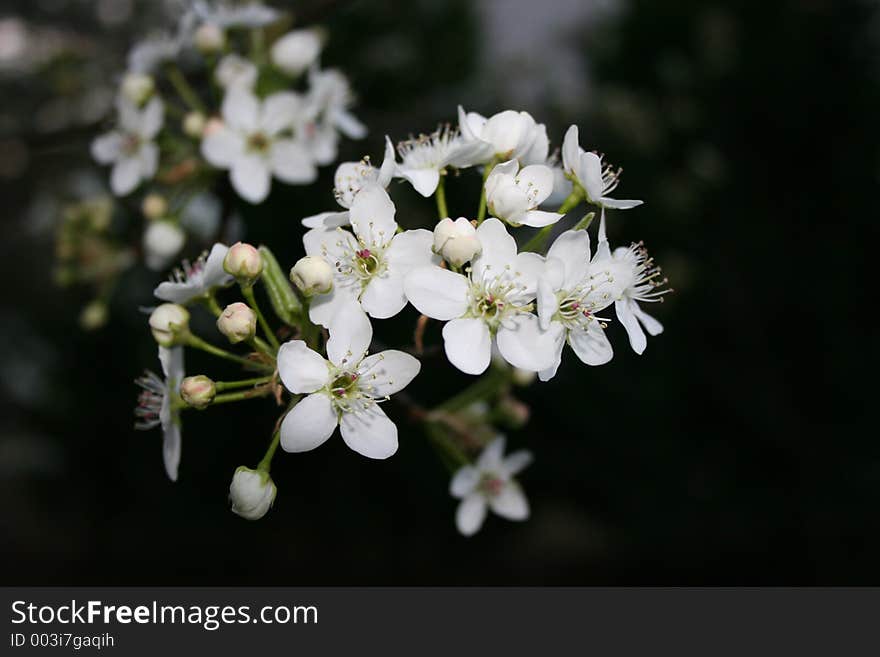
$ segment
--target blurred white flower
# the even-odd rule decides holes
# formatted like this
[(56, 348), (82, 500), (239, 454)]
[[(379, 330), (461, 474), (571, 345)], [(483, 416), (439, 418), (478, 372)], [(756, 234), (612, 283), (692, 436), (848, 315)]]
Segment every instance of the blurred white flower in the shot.
[(380, 408), (379, 403), (408, 385), (419, 372), (420, 362), (402, 351), (390, 350), (366, 356), (372, 337), (372, 328), (369, 320), (356, 303), (342, 305), (329, 327), (329, 339), (326, 345), (328, 360), (307, 347), (305, 342), (296, 340), (285, 343), (278, 352), (278, 373), (290, 393), (307, 395), (285, 416), (280, 429), (280, 444), (287, 452), (301, 452), (313, 449), (324, 443), (339, 425), (343, 440), (353, 450), (369, 458), (384, 459), (394, 454), (398, 447), (397, 427)]
[(521, 487), (514, 477), (532, 462), (531, 452), (521, 450), (504, 457), (505, 438), (500, 436), (486, 446), (475, 464), (463, 466), (454, 475), (450, 484), (450, 495), (461, 500), (456, 513), (456, 525), (460, 533), (466, 536), (474, 535), (482, 526), (488, 509), (508, 520), (522, 521), (527, 519), (530, 513), (528, 501)]
[(308, 29), (290, 31), (273, 44), (271, 51), (271, 59), (273, 64), (287, 75), (298, 76), (311, 67), (316, 61), (322, 49), (322, 39), (318, 30)]
[(250, 90), (255, 86), (258, 75), (258, 70), (255, 64), (249, 60), (235, 53), (231, 53), (224, 56), (217, 65), (214, 74), (215, 81), (224, 89), (240, 88)]
[(309, 89), (306, 98), (311, 114), (316, 117), (319, 122), (323, 120), (346, 136), (353, 139), (360, 139), (367, 135), (366, 128), (349, 110), (355, 99), (347, 79), (340, 71), (333, 69), (320, 70), (312, 68), (309, 75)]
[(194, 14), (203, 22), (213, 24), (223, 28), (257, 28), (266, 26), (278, 20), (281, 16), (280, 12), (257, 1), (247, 2), (232, 2), (224, 1), (208, 2), (201, 0), (197, 0), (193, 5)]
[(431, 232), (423, 229), (411, 230), (397, 233), (398, 225), (395, 220), (395, 207), (387, 193), (378, 183), (370, 183), (358, 191), (350, 211), (350, 220), (354, 234), (341, 228), (319, 227), (306, 232), (303, 241), (307, 255), (324, 257), (336, 269), (333, 288), (330, 293), (313, 297), (309, 309), (312, 322), (328, 327), (338, 308), (352, 301), (359, 302), (365, 311), (375, 318), (386, 319), (400, 312), (406, 304), (404, 292), (404, 278), (411, 269), (440, 261), (431, 251), (433, 236)]
[(585, 191), (588, 201), (603, 208), (622, 209), (630, 209), (640, 205), (644, 202), (640, 200), (624, 200), (614, 199), (607, 196), (617, 188), (622, 170), (603, 164), (601, 157), (594, 152), (586, 152), (579, 146), (578, 127), (572, 124), (566, 133), (562, 149), (564, 170), (576, 180)]
[(119, 196), (128, 195), (143, 181), (152, 179), (158, 169), (159, 149), (153, 140), (162, 128), (164, 113), (164, 107), (160, 98), (154, 96), (141, 110), (124, 97), (120, 97), (117, 102), (118, 124), (117, 128), (94, 139), (91, 145), (92, 156), (99, 163), (105, 165), (113, 165), (110, 182), (112, 191)]
[(148, 268), (158, 271), (166, 268), (180, 252), (186, 240), (186, 234), (177, 222), (160, 220), (150, 222), (145, 229), (143, 237), (144, 260)]
[(120, 85), (120, 94), (131, 103), (139, 107), (152, 95), (155, 90), (155, 81), (151, 75), (140, 73), (129, 72), (125, 74)]
[(492, 170), (485, 183), (486, 200), (489, 211), (496, 217), (502, 219), (513, 226), (525, 225), (533, 227), (543, 227), (557, 222), (563, 215), (553, 212), (538, 210), (538, 206), (553, 192), (553, 171), (543, 164), (530, 165), (520, 169), (518, 161), (514, 159), (497, 165)]
[(173, 400), (179, 393), (179, 386), (184, 377), (184, 355), (182, 347), (167, 348), (160, 346), (158, 352), (164, 379), (149, 371), (135, 381), (142, 389), (135, 412), (137, 419), (134, 427), (139, 430), (148, 430), (160, 425), (163, 433), (163, 460), (168, 477), (173, 481), (177, 480), (181, 451), (181, 425), (178, 407)]
[(209, 163), (219, 168), (229, 169), (231, 183), (241, 197), (253, 203), (259, 203), (268, 196), (273, 175), (284, 183), (301, 184), (312, 182), (317, 175), (316, 166), (308, 153), (290, 132), (301, 106), (300, 97), (291, 92), (279, 92), (260, 100), (249, 91), (234, 87), (227, 92), (222, 105), (223, 125), (207, 133), (201, 143), (202, 154)]
[(209, 255), (204, 253), (194, 262), (183, 261), (180, 268), (175, 270), (170, 281), (160, 283), (154, 290), (154, 295), (164, 301), (184, 305), (206, 297), (214, 289), (227, 286), (233, 281), (233, 277), (224, 271), (223, 264), (228, 248), (220, 243), (215, 243), (212, 248)]
[(157, 33), (146, 38), (135, 44), (129, 51), (127, 59), (128, 70), (134, 73), (149, 74), (155, 72), (161, 64), (176, 59), (181, 51), (181, 42), (179, 37), (166, 33)]
[(405, 280), (405, 293), (408, 300), (423, 314), (446, 323), (442, 331), (447, 359), (464, 373), (479, 375), (490, 365), (493, 340), (504, 359), (515, 367), (531, 371), (540, 371), (550, 366), (553, 360), (555, 340), (550, 331), (541, 331), (537, 317), (532, 313), (538, 280), (544, 269), (544, 258), (534, 253), (517, 253), (516, 243), (498, 219), (488, 218), (475, 231), (483, 250), (464, 275), (434, 266), (413, 269)]
[(479, 158), (484, 149), (478, 141), (464, 141), (457, 130), (447, 125), (428, 135), (424, 135), (398, 143), (397, 149), (402, 161), (396, 167), (395, 176), (406, 179), (423, 197), (429, 197), (434, 194), (438, 185), (441, 173), (448, 166), (463, 168), (470, 166), (475, 158)]

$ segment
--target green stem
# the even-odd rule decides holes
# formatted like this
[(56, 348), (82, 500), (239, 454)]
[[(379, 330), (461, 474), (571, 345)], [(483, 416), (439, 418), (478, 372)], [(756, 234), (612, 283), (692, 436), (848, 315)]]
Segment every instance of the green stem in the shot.
[(446, 176), (441, 173), (435, 195), (438, 214), (438, 219), (443, 219), (449, 217), (445, 192), (445, 180)]
[(258, 305), (254, 294), (252, 285), (241, 285), (243, 295), (257, 316), (259, 322), (275, 353), (277, 353), (280, 345), (271, 327), (261, 311)]
[(469, 464), (470, 460), (467, 457), (442, 428), (437, 423), (425, 423), (425, 430), (432, 443), (438, 451), (444, 464), (451, 473), (455, 472), (461, 467)]
[(493, 367), (487, 374), (458, 394), (439, 405), (436, 410), (448, 412), (453, 412), (461, 410), (475, 402), (488, 399), (498, 393), (509, 381), (509, 370)]
[(485, 219), (487, 210), (487, 201), (485, 191), (485, 184), (492, 170), (497, 163), (497, 158), (493, 158), (485, 167), (482, 179), (480, 201), (477, 216), (477, 220), (478, 226)]
[(267, 383), (272, 380), (273, 375), (268, 375), (268, 376), (224, 382), (220, 381), (215, 381), (215, 386), (217, 391), (220, 392), (227, 390), (252, 386), (255, 386)]
[(575, 207), (583, 200), (585, 199), (585, 194), (583, 188), (578, 185), (574, 185), (572, 191), (559, 207), (556, 213), (565, 214), (570, 211)]
[(273, 392), (271, 386), (263, 386), (242, 391), (228, 393), (215, 396), (211, 405), (218, 404), (228, 403), (269, 396)]
[(181, 98), (188, 106), (192, 110), (205, 113), (205, 107), (194, 90), (187, 81), (177, 66), (172, 64), (167, 69), (167, 75), (170, 82)]
[[(257, 367), (269, 371), (269, 366), (237, 355), (215, 346), (192, 334), (187, 337), (186, 345), (206, 352), (218, 357), (249, 367)], [(274, 366), (272, 370), (274, 373)]]
[(219, 318), (222, 313), (222, 310), (217, 302), (213, 292), (209, 292), (202, 300), (204, 304), (214, 316)]
[(265, 471), (267, 474), (271, 468), (271, 463), (280, 441), (280, 429), (275, 431), (271, 442), (263, 458), (257, 466), (257, 470)]

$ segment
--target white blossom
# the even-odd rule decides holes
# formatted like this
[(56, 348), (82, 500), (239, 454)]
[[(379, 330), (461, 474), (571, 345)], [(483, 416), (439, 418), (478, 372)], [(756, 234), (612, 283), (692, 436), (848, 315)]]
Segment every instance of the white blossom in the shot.
[(257, 520), (263, 517), (271, 507), (276, 497), (277, 489), (269, 473), (263, 470), (253, 470), (241, 465), (235, 472), (230, 486), (229, 497), (231, 505), (231, 509), (235, 514), (248, 520)]
[(227, 91), (222, 107), (223, 125), (207, 133), (201, 144), (202, 154), (209, 163), (219, 168), (229, 169), (231, 183), (241, 197), (253, 203), (262, 202), (268, 195), (273, 175), (284, 182), (295, 184), (312, 182), (317, 175), (316, 167), (309, 154), (295, 138), (289, 134), (301, 105), (300, 98), (292, 92), (281, 92), (273, 94), (261, 101), (249, 91), (235, 87)]
[(154, 294), (157, 298), (169, 302), (184, 305), (203, 298), (217, 288), (227, 286), (232, 283), (233, 277), (225, 272), (223, 265), (228, 249), (224, 244), (214, 243), (209, 254), (203, 253), (194, 263), (184, 260), (179, 268), (173, 272), (171, 280), (160, 283), (154, 290)]
[(144, 259), (146, 266), (155, 271), (164, 270), (178, 255), (186, 242), (186, 234), (177, 222), (166, 220), (158, 220), (149, 222), (145, 230), (142, 241), (144, 253)]
[(156, 33), (135, 44), (129, 51), (127, 58), (127, 64), (128, 70), (134, 73), (146, 74), (155, 72), (163, 63), (176, 59), (181, 51), (181, 40), (178, 36), (167, 33)]
[(458, 267), (471, 260), (481, 251), (481, 245), (474, 226), (466, 217), (460, 217), (454, 221), (448, 217), (438, 222), (433, 233), (433, 250), (436, 254), (441, 255), (446, 262)]
[(395, 176), (406, 179), (423, 197), (429, 197), (435, 193), (441, 174), (447, 167), (465, 168), (473, 164), (475, 158), (479, 159), (485, 147), (477, 140), (467, 141), (462, 138), (458, 130), (447, 125), (430, 134), (400, 142), (396, 147), (402, 161), (396, 167)]
[(179, 387), (184, 377), (184, 355), (182, 346), (167, 348), (160, 345), (158, 352), (164, 378), (160, 378), (155, 373), (148, 371), (141, 377), (136, 382), (142, 389), (135, 412), (137, 418), (135, 428), (139, 430), (148, 430), (161, 425), (163, 436), (163, 460), (167, 476), (173, 481), (177, 480), (181, 451), (181, 425), (178, 407), (174, 402), (179, 393)]
[(504, 457), (505, 437), (499, 436), (486, 446), (475, 464), (461, 467), (452, 478), (450, 485), (450, 494), (461, 501), (456, 512), (456, 524), (460, 533), (466, 536), (474, 535), (482, 526), (488, 509), (492, 510), (495, 514), (510, 520), (521, 521), (526, 520), (530, 513), (528, 501), (521, 487), (514, 477), (532, 462), (531, 452), (521, 450)]
[(487, 118), (475, 112), (466, 113), (463, 108), (458, 106), (459, 126), (462, 138), (467, 142), (473, 142), (481, 146), (473, 155), (473, 164), (487, 163), (494, 158), (505, 160), (522, 158), (529, 153), (540, 133), (534, 119), (526, 112), (506, 110)]
[(326, 122), (346, 136), (352, 139), (362, 139), (367, 133), (366, 127), (349, 111), (355, 99), (347, 79), (340, 71), (333, 69), (320, 70), (312, 68), (309, 75), (309, 81), (310, 87), (306, 97), (306, 101), (315, 117)]
[(550, 168), (542, 164), (529, 165), (521, 169), (518, 161), (514, 159), (497, 165), (492, 170), (485, 183), (486, 200), (489, 211), (495, 216), (514, 226), (525, 225), (533, 227), (543, 227), (557, 222), (563, 215), (553, 212), (538, 210), (538, 206), (553, 192), (553, 173)]
[(104, 165), (112, 165), (110, 184), (115, 195), (122, 196), (129, 194), (143, 181), (151, 180), (158, 169), (159, 149), (153, 140), (162, 128), (164, 113), (163, 102), (157, 97), (153, 97), (143, 108), (139, 108), (121, 95), (117, 102), (118, 124), (117, 128), (96, 138), (92, 143), (91, 148), (92, 155), (97, 162)]
[(604, 164), (600, 156), (592, 152), (586, 152), (579, 146), (578, 127), (572, 124), (566, 133), (562, 149), (564, 170), (576, 180), (584, 190), (588, 201), (603, 208), (620, 209), (628, 209), (636, 207), (642, 204), (642, 200), (623, 200), (611, 198), (607, 196), (617, 188), (622, 170)]
[(255, 64), (249, 60), (235, 53), (231, 53), (224, 56), (220, 61), (214, 71), (214, 77), (218, 85), (227, 90), (237, 88), (252, 90), (256, 83), (258, 75), (258, 70)]
[(534, 253), (517, 253), (516, 243), (498, 219), (488, 218), (475, 230), (483, 250), (464, 275), (435, 266), (416, 268), (405, 279), (405, 296), (420, 312), (429, 317), (447, 322), (443, 329), (445, 352), (450, 362), (464, 373), (478, 375), (489, 367), (494, 340), (502, 357), (513, 366), (532, 371), (540, 371), (550, 366), (554, 355), (555, 335), (540, 329), (537, 317), (532, 313), (538, 280), (544, 270), (544, 258)]
[(230, 2), (226, 1), (210, 2), (199, 0), (193, 4), (195, 15), (203, 22), (213, 24), (225, 29), (230, 28), (260, 28), (275, 22), (281, 17), (281, 13), (275, 9), (267, 6), (260, 2)]
[(387, 193), (379, 183), (369, 183), (359, 190), (350, 211), (350, 221), (353, 233), (341, 228), (320, 227), (308, 231), (303, 239), (307, 255), (320, 256), (335, 267), (334, 284), (331, 293), (313, 296), (309, 310), (312, 321), (326, 327), (340, 306), (350, 301), (357, 301), (371, 317), (384, 319), (394, 316), (406, 306), (404, 291), (404, 277), (414, 268), (440, 261), (431, 251), (433, 236), (431, 232), (423, 229), (411, 230), (397, 233), (398, 226), (395, 220), (395, 207)]
[(327, 359), (312, 350), (301, 340), (288, 341), (278, 352), (278, 371), (283, 384), (291, 393), (307, 395), (285, 416), (280, 429), (280, 444), (287, 452), (301, 452), (313, 449), (324, 443), (339, 425), (343, 440), (353, 450), (369, 458), (384, 459), (394, 454), (398, 447), (397, 427), (380, 408), (379, 403), (408, 385), (419, 372), (420, 362), (402, 351), (390, 350), (366, 356), (372, 337), (372, 328), (369, 320), (357, 304), (350, 303), (341, 307), (329, 327), (329, 339), (326, 345)]

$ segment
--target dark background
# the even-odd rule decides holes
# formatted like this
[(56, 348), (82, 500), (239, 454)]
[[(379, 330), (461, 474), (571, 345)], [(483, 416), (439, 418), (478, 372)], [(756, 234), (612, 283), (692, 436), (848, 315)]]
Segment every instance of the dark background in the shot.
[[(400, 420), (401, 450), (387, 462), (367, 462), (335, 438), (311, 454), (277, 456), (272, 473), (280, 491), (274, 508), (261, 522), (247, 523), (229, 512), (225, 499), (233, 468), (260, 460), (275, 417), (269, 403), (258, 401), (186, 416), (180, 481), (172, 485), (162, 472), (159, 433), (136, 433), (131, 429), (136, 374), (155, 364), (155, 349), (136, 306), (149, 303), (154, 274), (136, 269), (114, 302), (112, 322), (99, 333), (82, 333), (75, 320), (87, 294), (53, 286), (52, 199), (64, 195), (71, 174), (86, 163), (89, 138), (102, 126), (96, 119), (72, 120), (69, 100), (117, 73), (128, 43), (161, 21), (154, 3), (135, 3), (123, 19), (99, 14), (113, 4), (49, 0), (3, 4), (0, 21), (19, 19), (70, 39), (62, 53), (26, 66), (0, 52), (0, 200), (2, 207), (0, 326), (0, 565), (3, 584), (593, 584), (878, 584), (880, 449), (869, 406), (876, 392), (876, 329), (867, 293), (873, 289), (880, 101), (878, 4), (813, 0), (782, 2), (432, 2), (301, 2), (295, 8), (302, 21), (324, 23), (331, 38), (322, 62), (344, 68), (361, 98), (356, 112), (372, 130), (366, 143), (346, 144), (341, 159), (380, 154), (383, 133), (397, 140), (455, 118), (455, 104), (489, 114), (507, 107), (526, 109), (546, 124), (556, 146), (569, 123), (580, 124), (583, 145), (600, 149), (627, 169), (619, 195), (646, 199), (645, 207), (610, 217), (611, 241), (645, 240), (677, 290), (655, 313), (668, 328), (639, 358), (630, 351), (620, 326), (610, 328), (616, 354), (609, 366), (587, 369), (570, 356), (554, 381), (519, 392), (532, 406), (532, 422), (508, 441), (534, 450), (536, 461), (521, 477), (534, 511), (525, 525), (491, 518), (478, 536), (466, 540), (455, 532), (447, 476), (418, 427)], [(312, 188), (275, 188), (266, 206), (245, 209), (250, 241), (271, 243), (286, 267), (301, 255), (299, 217), (332, 207), (332, 166)], [(441, 359), (426, 362), (412, 395), (436, 404), (462, 382)], [(433, 209), (402, 184), (394, 193), (399, 218), (409, 227), (431, 222)], [(399, 321), (376, 324), (377, 336), (391, 344), (408, 336), (415, 314), (409, 308)], [(450, 191), (450, 208), (470, 208), (479, 186), (473, 178)], [(188, 355), (189, 373), (215, 363)]]

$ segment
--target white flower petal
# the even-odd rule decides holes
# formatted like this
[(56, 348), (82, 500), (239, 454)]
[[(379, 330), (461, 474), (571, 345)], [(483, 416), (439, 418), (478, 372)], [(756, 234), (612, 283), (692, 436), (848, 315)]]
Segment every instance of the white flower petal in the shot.
[(162, 127), (164, 116), (164, 105), (159, 97), (153, 97), (141, 111), (136, 132), (143, 140), (152, 140), (158, 133)]
[(152, 179), (158, 169), (159, 153), (159, 148), (155, 143), (149, 142), (141, 145), (138, 151), (137, 156), (140, 168), (140, 176), (142, 180), (147, 180)]
[(477, 460), (477, 467), (482, 471), (501, 471), (503, 464), (503, 457), (506, 445), (506, 439), (503, 435), (499, 435), (486, 445)]
[(387, 188), (393, 177), (396, 167), (396, 155), (394, 147), (389, 137), (386, 134), (385, 141), (385, 149), (382, 164), (377, 175), (376, 182), (383, 188)]
[(404, 292), (404, 274), (393, 271), (389, 271), (381, 275), (373, 277), (367, 285), (361, 296), (361, 304), (364, 310), (372, 317), (378, 319), (388, 319), (398, 314), (406, 305), (407, 299)]
[(622, 299), (615, 301), (615, 309), (617, 317), (626, 330), (633, 351), (640, 355), (644, 352), (647, 344), (647, 340), (641, 325), (633, 311), (634, 302), (629, 299)]
[(601, 197), (604, 188), (602, 176), (602, 165), (599, 156), (592, 152), (581, 152), (579, 158), (579, 165), (577, 171), (576, 176), (586, 192), (589, 200), (597, 203)]
[(404, 287), (406, 297), (419, 312), (429, 317), (443, 321), (458, 318), (466, 312), (468, 304), (468, 280), (463, 275), (435, 266), (413, 269), (405, 278)]
[(491, 358), (491, 338), (488, 328), (481, 319), (455, 319), (447, 323), (442, 330), (445, 350), (448, 360), (456, 367), (467, 374), (480, 375), (488, 368)]
[(341, 366), (345, 363), (351, 365), (359, 363), (368, 349), (372, 338), (373, 330), (369, 320), (359, 304), (352, 302), (342, 304), (329, 323), (329, 338), (326, 345), (326, 351), (329, 359), (335, 366)]
[(333, 114), (334, 123), (342, 134), (351, 139), (362, 139), (367, 135), (368, 131), (365, 125), (353, 115), (345, 111), (338, 111)]
[(572, 289), (587, 277), (590, 259), (590, 243), (588, 233), (584, 230), (568, 230), (559, 235), (548, 250), (547, 259), (553, 258), (557, 259), (562, 263), (564, 270), (564, 275), (557, 289)]
[(528, 518), (530, 512), (527, 499), (518, 483), (514, 481), (509, 481), (502, 489), (499, 494), (492, 496), (489, 500), (489, 506), (495, 514), (510, 520), (520, 521)]
[(504, 359), (513, 366), (526, 370), (536, 372), (547, 369), (553, 364), (556, 353), (556, 344), (559, 332), (564, 330), (560, 323), (553, 322), (545, 332), (540, 329), (538, 317), (530, 314), (520, 314), (508, 324), (500, 327), (496, 335), (498, 349)]
[(463, 499), (459, 505), (456, 512), (456, 525), (459, 532), (465, 536), (472, 536), (480, 529), (485, 519), (487, 508), (486, 502), (482, 495), (478, 493), (472, 493)]
[(272, 136), (287, 128), (292, 128), (302, 112), (303, 100), (297, 93), (286, 91), (271, 94), (265, 98), (260, 109), (259, 124), (261, 128), (267, 135)]
[(226, 92), (222, 105), (221, 111), (224, 121), (234, 130), (241, 132), (250, 133), (255, 131), (259, 128), (260, 108), (260, 103), (256, 96), (249, 90), (238, 87), (233, 87)]
[(650, 335), (655, 336), (660, 335), (664, 329), (662, 324), (657, 320), (643, 311), (637, 302), (633, 301), (633, 305), (632, 310), (633, 312)]
[(614, 199), (606, 197), (602, 197), (598, 202), (603, 206), (612, 209), (630, 209), (642, 205), (644, 201), (638, 200)]
[(230, 179), (234, 188), (242, 198), (254, 204), (262, 202), (268, 195), (270, 189), (271, 177), (268, 165), (264, 159), (255, 155), (241, 155), (232, 165), (230, 172)]
[(450, 494), (456, 498), (462, 498), (474, 491), (480, 480), (480, 473), (478, 469), (470, 465), (465, 465), (457, 470), (450, 482)]
[(523, 214), (516, 219), (516, 222), (522, 225), (539, 228), (554, 224), (560, 220), (565, 215), (554, 212), (538, 210), (531, 210)]
[(538, 372), (538, 377), (540, 381), (545, 382), (554, 378), (561, 363), (562, 353), (564, 348), (566, 335), (564, 331), (560, 332), (555, 344), (555, 355), (553, 365)]
[(182, 446), (181, 433), (181, 427), (177, 421), (173, 420), (167, 427), (163, 427), (163, 461), (167, 475), (171, 481), (177, 481)]
[(123, 196), (128, 194), (136, 188), (141, 180), (141, 166), (140, 162), (137, 158), (129, 157), (123, 157), (116, 162), (112, 169), (110, 183), (112, 191), (118, 196)]
[(210, 252), (206, 260), (203, 275), (203, 282), (206, 289), (227, 285), (232, 282), (233, 277), (225, 272), (223, 264), (228, 251), (228, 247), (221, 243), (215, 243), (212, 247)]
[(516, 176), (518, 186), (527, 190), (532, 200), (530, 207), (536, 207), (546, 199), (553, 191), (554, 175), (551, 168), (543, 164), (534, 164), (522, 168)]
[(201, 143), (201, 153), (208, 163), (219, 168), (229, 168), (244, 154), (244, 139), (242, 135), (224, 126), (217, 128), (204, 137)]
[(347, 210), (343, 212), (325, 212), (303, 218), (301, 224), (307, 228), (317, 228), (322, 227), (329, 228), (333, 228), (349, 224), (349, 214)]
[(400, 274), (405, 274), (417, 267), (428, 266), (433, 263), (439, 265), (439, 258), (432, 253), (431, 248), (433, 240), (433, 234), (429, 231), (424, 229), (406, 230), (394, 236), (384, 255), (385, 260), (394, 272)]
[(340, 425), (342, 437), (346, 444), (353, 450), (364, 456), (374, 459), (384, 459), (390, 457), (398, 450), (398, 434), (396, 425), (389, 419), (377, 404), (373, 404), (366, 410), (360, 412), (343, 414)]
[(564, 137), (562, 149), (563, 167), (564, 171), (569, 172), (576, 172), (579, 166), (580, 152), (578, 128), (576, 125), (571, 125), (566, 132)]
[(516, 256), (513, 262), (514, 271), (517, 273), (516, 281), (519, 285), (520, 289), (517, 293), (517, 298), (523, 301), (533, 298), (536, 294), (538, 281), (544, 273), (546, 265), (544, 257), (536, 253), (524, 252)]
[(504, 458), (502, 464), (504, 472), (507, 476), (512, 477), (516, 475), (533, 462), (533, 456), (531, 452), (527, 450), (518, 450)]
[(613, 357), (613, 349), (604, 331), (597, 321), (591, 321), (584, 330), (574, 329), (569, 332), (568, 340), (573, 350), (580, 360), (587, 365), (596, 366), (609, 362)]
[(358, 249), (357, 242), (350, 232), (337, 228), (323, 226), (307, 231), (303, 238), (304, 249), (307, 255), (323, 257), (332, 265), (345, 257), (345, 254)]
[(395, 235), (398, 226), (394, 219), (395, 213), (395, 207), (386, 190), (377, 183), (369, 183), (364, 185), (355, 197), (350, 210), (350, 222), (356, 235), (368, 245), (386, 245)]
[(405, 388), (415, 377), (421, 369), (421, 364), (418, 359), (406, 353), (396, 350), (387, 350), (376, 354), (369, 356), (362, 361), (357, 370), (362, 382), (360, 387), (367, 388), (371, 396), (378, 398), (393, 394)]
[(294, 394), (313, 393), (328, 383), (329, 373), (328, 365), (325, 359), (307, 346), (303, 340), (293, 340), (285, 343), (280, 347), (277, 357), (277, 366), (279, 375), (285, 387)]
[(297, 404), (285, 417), (280, 428), (280, 443), (283, 449), (288, 452), (302, 452), (311, 450), (321, 445), (333, 434), (338, 422), (337, 414), (329, 397), (322, 393), (313, 393), (300, 400)]
[(341, 286), (335, 284), (334, 289), (329, 293), (316, 296), (312, 298), (309, 308), (309, 315), (312, 322), (328, 329), (333, 318), (342, 306), (349, 304), (355, 304), (359, 303), (358, 299), (359, 289), (351, 285)]
[(278, 179), (290, 184), (307, 184), (313, 182), (317, 177), (317, 169), (309, 152), (300, 144), (292, 139), (280, 139), (272, 143), (270, 153), (271, 170)]
[(122, 153), (122, 147), (124, 138), (122, 134), (116, 131), (112, 131), (99, 136), (92, 141), (91, 148), (92, 157), (100, 164), (105, 165), (112, 163), (119, 159)]
[(558, 274), (554, 276), (552, 272), (562, 269), (562, 265), (557, 259), (548, 259), (547, 264), (547, 273), (540, 279), (537, 290), (537, 310), (540, 326), (542, 330), (547, 330), (552, 320), (553, 316), (558, 310), (558, 300), (554, 290), (557, 289), (553, 283), (553, 278), (561, 278)]
[(397, 176), (406, 179), (418, 193), (427, 198), (433, 195), (436, 190), (439, 183), (440, 174), (438, 169), (418, 168), (397, 166)]
[(475, 259), (473, 264), (475, 273), (480, 277), (486, 265), (498, 271), (503, 269), (505, 265), (510, 264), (517, 255), (517, 247), (514, 238), (509, 235), (503, 223), (497, 219), (490, 217), (481, 223), (476, 230), (482, 249), (481, 254)]

